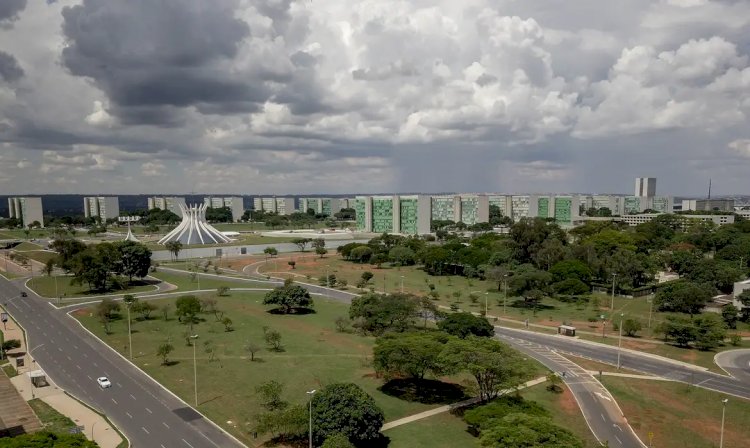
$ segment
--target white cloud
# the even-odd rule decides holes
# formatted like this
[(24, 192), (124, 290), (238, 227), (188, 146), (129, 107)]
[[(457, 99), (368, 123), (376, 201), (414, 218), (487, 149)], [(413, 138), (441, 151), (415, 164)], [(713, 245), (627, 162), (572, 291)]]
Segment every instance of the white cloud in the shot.
[(87, 116), (86, 115), (85, 121), (90, 124), (96, 126), (105, 126), (107, 127), (112, 126), (115, 120), (106, 110), (103, 105), (103, 101), (96, 100), (93, 104), (93, 112)]
[(750, 139), (739, 139), (729, 143), (728, 147), (740, 155), (740, 156), (750, 158)]
[(141, 171), (144, 176), (148, 176), (152, 177), (155, 176), (159, 176), (163, 174), (165, 167), (161, 162), (157, 161), (149, 161), (141, 164)]

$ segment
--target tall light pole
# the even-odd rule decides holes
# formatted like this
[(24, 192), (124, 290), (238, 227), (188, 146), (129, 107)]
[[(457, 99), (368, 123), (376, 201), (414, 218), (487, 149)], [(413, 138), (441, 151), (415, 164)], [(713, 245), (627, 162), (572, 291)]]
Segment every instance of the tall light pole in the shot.
[(649, 299), (647, 299), (650, 305), (649, 313), (648, 326), (649, 330), (651, 328), (651, 324), (653, 307), (653, 302), (654, 298), (652, 297)]
[(611, 305), (610, 310), (612, 311), (614, 310), (614, 306), (615, 288), (615, 281), (617, 273), (613, 273), (612, 294), (611, 301)]
[(312, 429), (312, 400), (313, 396), (316, 392), (316, 390), (312, 390), (305, 392), (310, 396), (309, 403), (309, 448), (313, 448), (313, 443), (312, 438), (313, 440)]
[(129, 350), (129, 357), (131, 361), (133, 359), (132, 346), (132, 341), (131, 322), (130, 309), (133, 302), (132, 300), (127, 300), (126, 303), (127, 314), (128, 322), (128, 334), (129, 344), (128, 342)]
[(401, 278), (401, 282), (400, 291), (403, 295), (404, 291), (404, 277), (402, 274)]
[(195, 407), (199, 406), (198, 405), (198, 392), (197, 373), (197, 369), (196, 346), (196, 340), (198, 337), (197, 333), (196, 335), (191, 335), (189, 339), (192, 339), (193, 352), (194, 364), (194, 393)]
[(329, 269), (329, 265), (326, 265), (326, 284), (328, 288), (330, 288), (330, 284)]
[(508, 296), (507, 287), (507, 280), (508, 274), (503, 274), (504, 280), (504, 294), (503, 311), (503, 315), (507, 315), (506, 309), (507, 307), (507, 300)]
[(485, 292), (485, 318), (488, 314), (488, 298), (489, 292)]
[(618, 349), (617, 356), (617, 368), (619, 371), (621, 364), (621, 349), (622, 341), (623, 321), (624, 313), (620, 313), (621, 320), (620, 318), (619, 333)]
[(723, 399), (722, 402), (723, 406), (722, 407), (722, 420), (721, 424), (720, 443), (719, 448), (723, 448), (723, 443), (724, 427), (725, 417), (726, 405), (728, 401), (728, 399)]

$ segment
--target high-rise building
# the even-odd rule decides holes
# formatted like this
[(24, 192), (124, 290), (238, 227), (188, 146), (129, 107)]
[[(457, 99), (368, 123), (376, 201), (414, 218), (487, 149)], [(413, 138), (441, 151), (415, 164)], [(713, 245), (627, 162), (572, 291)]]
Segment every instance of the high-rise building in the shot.
[(23, 227), (27, 228), (37, 222), (39, 223), (40, 227), (44, 227), (43, 210), (42, 201), (40, 197), (8, 197), (9, 217), (14, 218), (22, 222)]
[(348, 199), (330, 198), (299, 198), (299, 211), (306, 214), (308, 210), (312, 209), (317, 214), (323, 214), (331, 217), (342, 209), (348, 207)]
[(216, 208), (221, 208), (225, 207), (230, 209), (232, 213), (232, 222), (239, 222), (244, 214), (244, 201), (242, 197), (204, 197), (204, 203), (207, 207)]
[(256, 211), (262, 211), (268, 213), (275, 213), (279, 215), (290, 215), (296, 211), (295, 204), (295, 199), (292, 197), (255, 197), (253, 200), (253, 209)]
[(99, 217), (103, 223), (109, 219), (116, 219), (119, 215), (119, 201), (118, 197), (106, 197), (101, 196), (97, 197), (84, 197), (83, 200), (84, 214), (86, 218), (95, 217)]
[(185, 197), (150, 197), (147, 199), (148, 203), (148, 210), (157, 209), (168, 210), (180, 217), (182, 217), (182, 209), (179, 204), (186, 206)]
[(734, 199), (698, 199), (696, 200), (682, 200), (682, 211), (721, 211), (734, 212)]
[(656, 195), (656, 178), (635, 178), (635, 191), (634, 196), (639, 197), (652, 197)]
[(418, 235), (430, 233), (431, 217), (430, 213), (431, 203), (429, 196), (421, 195), (407, 195), (403, 196), (395, 195), (393, 196), (358, 196), (355, 200), (355, 205), (357, 229), (360, 231), (378, 233), (396, 233)]
[(438, 220), (458, 222), (462, 222), (468, 225), (489, 221), (489, 196), (476, 194), (461, 194), (459, 195), (439, 195), (430, 197), (431, 209), (431, 216), (432, 220)]

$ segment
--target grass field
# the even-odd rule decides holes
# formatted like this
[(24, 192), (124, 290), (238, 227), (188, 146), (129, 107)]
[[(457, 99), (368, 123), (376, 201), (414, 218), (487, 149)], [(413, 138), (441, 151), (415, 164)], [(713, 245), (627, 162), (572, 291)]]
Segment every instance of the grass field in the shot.
[(551, 413), (553, 422), (567, 429), (576, 435), (584, 441), (584, 447), (589, 448), (599, 448), (600, 446), (593, 434), (590, 430), (572, 394), (567, 387), (563, 387), (563, 393), (554, 393), (546, 390), (546, 384), (544, 383), (521, 391), (521, 395), (527, 400), (531, 401), (535, 401), (547, 409)]
[[(334, 382), (354, 382), (364, 388), (376, 401), (389, 421), (427, 410), (438, 405), (405, 401), (379, 391), (382, 380), (375, 378), (371, 365), (373, 338), (335, 331), (334, 319), (348, 314), (348, 305), (338, 302), (317, 298), (313, 314), (284, 316), (269, 313), (261, 303), (263, 294), (250, 292), (232, 292), (230, 296), (218, 298), (220, 308), (234, 323), (234, 331), (228, 333), (212, 314), (203, 315), (205, 320), (196, 325), (192, 332), (199, 335), (197, 347), (199, 398), (199, 409), (246, 443), (256, 447), (259, 442), (251, 437), (255, 418), (261, 410), (254, 388), (263, 381), (275, 379), (285, 384), (286, 388), (283, 398), (292, 403), (305, 403), (305, 391)], [(188, 329), (173, 318), (165, 322), (158, 310), (152, 320), (134, 322), (132, 338), (136, 364), (188, 402), (193, 402), (193, 348), (186, 345), (184, 337)], [(126, 323), (125, 319), (114, 322), (112, 335), (105, 335), (102, 326), (87, 308), (74, 314), (82, 323), (114, 348), (124, 354), (128, 353)], [(268, 351), (263, 340), (263, 326), (278, 330), (282, 335), (283, 352)], [(157, 347), (169, 339), (176, 349), (169, 358), (177, 364), (163, 367), (156, 353)], [(245, 347), (249, 341), (264, 347), (257, 357), (261, 359), (252, 363)], [(216, 360), (210, 362), (204, 344), (208, 339), (216, 348)], [(175, 299), (152, 300), (155, 305), (173, 304)], [(534, 363), (536, 376), (543, 374), (543, 367)], [(431, 446), (427, 441), (416, 446)], [(459, 381), (460, 377), (447, 380)], [(428, 432), (424, 437), (433, 437)]]
[(43, 425), (45, 430), (48, 431), (59, 434), (68, 433), (69, 431), (77, 426), (71, 419), (58, 412), (39, 398), (28, 401), (28, 403)]
[(388, 430), (384, 434), (390, 438), (389, 448), (399, 448), (428, 447), (432, 448), (479, 447), (479, 440), (466, 431), (468, 425), (459, 417), (446, 412), (424, 419), (413, 422)]
[(618, 402), (629, 422), (644, 443), (649, 444), (649, 433), (653, 433), (653, 446), (663, 448), (713, 448), (719, 445), (722, 408), (721, 400), (725, 398), (729, 399), (726, 409), (724, 440), (724, 447), (745, 447), (750, 436), (750, 401), (744, 400), (714, 392), (677, 383), (610, 377), (605, 376), (602, 382)]
[[(53, 260), (57, 258), (57, 253), (50, 251), (39, 250), (35, 251), (16, 252), (38, 262), (46, 264), (49, 260)], [(35, 272), (38, 271), (38, 268), (35, 268)]]
[(0, 229), (0, 239), (23, 239), (21, 240), (40, 238), (45, 238), (49, 236), (49, 232), (47, 230), (35, 229), (30, 231), (28, 239), (23, 229)]
[(137, 284), (125, 290), (108, 291), (104, 293), (96, 291), (90, 292), (87, 285), (72, 285), (71, 282), (72, 277), (68, 276), (35, 276), (26, 284), (33, 290), (42, 297), (51, 298), (55, 298), (57, 294), (63, 297), (75, 297), (99, 295), (105, 294), (134, 293), (152, 291), (156, 290), (156, 286), (149, 284)]
[(253, 288), (256, 287), (266, 287), (263, 285), (259, 285), (249, 282), (240, 282), (203, 275), (196, 275), (195, 279), (192, 279), (189, 273), (183, 274), (165, 271), (157, 268), (157, 271), (150, 274), (153, 277), (176, 286), (181, 290), (187, 291), (196, 290), (216, 289), (221, 286)]
[(19, 251), (23, 252), (28, 251), (36, 251), (41, 250), (44, 248), (42, 246), (34, 243), (28, 242), (23, 242), (12, 248), (15, 251)]

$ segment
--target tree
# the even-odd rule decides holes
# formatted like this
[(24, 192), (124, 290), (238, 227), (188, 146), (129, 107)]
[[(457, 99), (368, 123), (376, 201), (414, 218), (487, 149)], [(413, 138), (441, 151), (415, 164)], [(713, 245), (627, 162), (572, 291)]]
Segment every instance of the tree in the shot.
[(274, 351), (279, 352), (283, 351), (283, 347), (281, 343), (282, 339), (281, 333), (276, 330), (271, 329), (264, 326), (264, 338), (266, 342), (270, 347)]
[(174, 349), (174, 347), (170, 342), (165, 342), (158, 347), (157, 351), (157, 355), (162, 358), (162, 365), (168, 365), (169, 361), (168, 358)]
[(737, 307), (730, 303), (723, 307), (722, 310), (721, 315), (727, 327), (732, 329), (736, 329), (736, 324), (739, 318), (739, 311)]
[(245, 346), (245, 350), (249, 353), (250, 353), (251, 358), (250, 360), (251, 362), (255, 360), (255, 356), (259, 351), (260, 353), (261, 347), (256, 343), (252, 342), (248, 342)]
[(407, 294), (396, 294), (384, 295), (372, 293), (368, 293), (353, 299), (349, 311), (349, 316), (363, 332), (379, 335), (388, 330), (392, 331), (403, 332), (411, 326), (419, 308), (418, 300), (414, 296)]
[(201, 303), (197, 297), (190, 295), (178, 297), (175, 303), (176, 313), (180, 322), (184, 322), (189, 324), (191, 333), (192, 333), (193, 325), (197, 321), (196, 317), (201, 311)]
[(668, 316), (666, 320), (657, 327), (656, 332), (664, 334), (665, 340), (673, 339), (678, 346), (687, 347), (697, 339), (697, 332), (692, 320), (684, 317), (678, 317)]
[(217, 289), (217, 294), (220, 298), (221, 297), (227, 296), (230, 290), (231, 289), (227, 286), (219, 286)]
[(382, 411), (368, 394), (357, 385), (352, 383), (335, 383), (326, 386), (312, 398), (313, 432), (313, 439), (316, 444), (321, 444), (330, 436), (338, 433), (342, 434), (356, 446), (368, 446), (381, 437), (380, 430), (384, 421), (384, 416)]
[(179, 241), (170, 241), (165, 244), (166, 249), (169, 251), (172, 256), (172, 260), (177, 260), (179, 254), (183, 247), (183, 244)]
[(171, 309), (171, 305), (167, 303), (168, 304), (164, 304), (160, 309), (162, 313), (163, 319), (164, 321), (168, 321), (169, 319), (169, 312)]
[(328, 253), (328, 250), (324, 247), (319, 247), (315, 248), (315, 253), (322, 259), (324, 255)]
[(283, 286), (275, 288), (274, 290), (268, 292), (264, 297), (263, 304), (268, 305), (277, 305), (281, 312), (285, 314), (302, 309), (308, 309), (313, 307), (314, 303), (308, 290), (298, 285), (293, 284), (290, 278), (286, 280)]
[(563, 295), (583, 295), (589, 293), (591, 289), (587, 284), (580, 280), (576, 278), (567, 278), (567, 279), (557, 282), (552, 285), (552, 289), (558, 294)]
[(561, 384), (563, 382), (559, 375), (555, 372), (550, 372), (546, 377), (548, 384), (546, 388), (548, 391), (555, 392), (561, 392), (562, 390)]
[(366, 271), (361, 274), (361, 278), (364, 282), (366, 285), (374, 276), (374, 274), (373, 273), (369, 271)]
[(411, 334), (389, 335), (383, 336), (377, 339), (373, 354), (373, 364), (377, 373), (388, 379), (395, 377), (407, 377), (422, 380), (428, 373), (437, 376), (443, 371), (440, 356), (443, 346), (439, 336), (422, 333), (409, 333)]
[(287, 264), (292, 268), (290, 269), (295, 269), (296, 263), (296, 261), (292, 260), (288, 261)]
[(750, 320), (750, 288), (743, 291), (736, 297), (739, 301), (742, 306), (740, 312), (741, 310), (741, 319), (746, 322)]
[(298, 246), (298, 247), (301, 252), (305, 252), (307, 245), (312, 242), (312, 238), (296, 238), (292, 240), (292, 243)]
[(150, 314), (157, 309), (156, 305), (146, 301), (136, 301), (131, 305), (131, 309), (134, 313), (139, 314), (142, 320), (147, 320), (150, 318)]
[(726, 336), (726, 327), (721, 317), (713, 313), (707, 313), (696, 317), (693, 320), (696, 335), (695, 342), (695, 346), (700, 350), (710, 350), (717, 347), (722, 343)]
[(456, 373), (465, 371), (473, 376), (476, 382), (478, 394), (481, 401), (488, 401), (497, 397), (503, 389), (514, 387), (520, 384), (525, 374), (524, 365), (519, 353), (502, 343), (493, 339), (470, 336), (465, 339), (453, 339), (447, 342), (441, 356), (446, 372)]
[(262, 434), (271, 433), (277, 435), (283, 441), (287, 439), (298, 439), (307, 434), (308, 428), (308, 411), (307, 406), (301, 405), (297, 405), (261, 414), (258, 418), (257, 425), (255, 429), (258, 433)]
[(481, 447), (504, 448), (525, 448), (529, 447), (540, 448), (584, 448), (581, 440), (568, 430), (553, 423), (549, 418), (533, 416), (521, 413), (512, 413), (496, 420), (491, 427), (481, 432), (480, 443)]
[(269, 380), (255, 387), (255, 392), (259, 395), (262, 406), (269, 411), (273, 411), (286, 408), (289, 404), (281, 398), (284, 388), (283, 384), (274, 380)]
[(398, 266), (405, 266), (414, 264), (416, 256), (415, 252), (411, 249), (407, 247), (403, 246), (397, 246), (390, 249), (388, 254), (388, 258)]
[(369, 262), (373, 254), (373, 250), (369, 247), (365, 245), (359, 245), (351, 249), (349, 257), (351, 260), (357, 263), (365, 263)]
[(55, 259), (48, 259), (45, 264), (44, 268), (44, 272), (48, 277), (52, 277), (51, 276), (54, 271), (55, 265), (56, 264)]
[(2, 448), (99, 448), (98, 444), (92, 441), (87, 440), (83, 434), (76, 434), (54, 433), (47, 431), (35, 432), (37, 433), (23, 434), (2, 439)]
[(106, 334), (111, 334), (111, 323), (113, 319), (117, 316), (120, 309), (120, 305), (108, 298), (104, 298), (97, 306), (96, 310), (96, 314), (104, 326)]
[(632, 337), (636, 336), (636, 333), (642, 329), (642, 325), (640, 321), (633, 319), (628, 318), (623, 321), (623, 326), (622, 330), (627, 336)]
[(684, 280), (678, 280), (661, 285), (654, 298), (654, 303), (658, 310), (663, 311), (675, 311), (690, 314), (691, 316), (699, 313), (705, 305), (713, 296), (715, 291), (712, 286), (704, 284), (699, 284)]
[(270, 256), (273, 257), (278, 255), (278, 250), (274, 247), (272, 247), (268, 246), (270, 247), (266, 247), (263, 251), (266, 256)]
[(356, 448), (349, 440), (347, 436), (341, 433), (336, 433), (327, 437), (324, 442), (321, 446), (321, 448)]
[(311, 240), (311, 244), (312, 248), (316, 249), (316, 253), (318, 249), (325, 249), (326, 245), (325, 239), (321, 238), (319, 238)]
[(143, 244), (131, 241), (123, 241), (118, 244), (118, 249), (120, 253), (121, 273), (127, 277), (131, 283), (134, 277), (142, 278), (148, 275), (149, 270), (151, 263), (151, 251)]
[(444, 319), (438, 322), (437, 326), (441, 330), (458, 337), (465, 338), (471, 335), (482, 337), (490, 337), (494, 336), (494, 327), (484, 318), (476, 316), (470, 313), (463, 312), (450, 314)]
[(224, 317), (221, 321), (221, 322), (225, 329), (225, 332), (229, 332), (233, 331), (233, 321), (228, 317)]
[(348, 328), (351, 323), (350, 321), (347, 317), (343, 316), (340, 316), (336, 318), (334, 322), (336, 329), (337, 332), (343, 333), (347, 332)]

